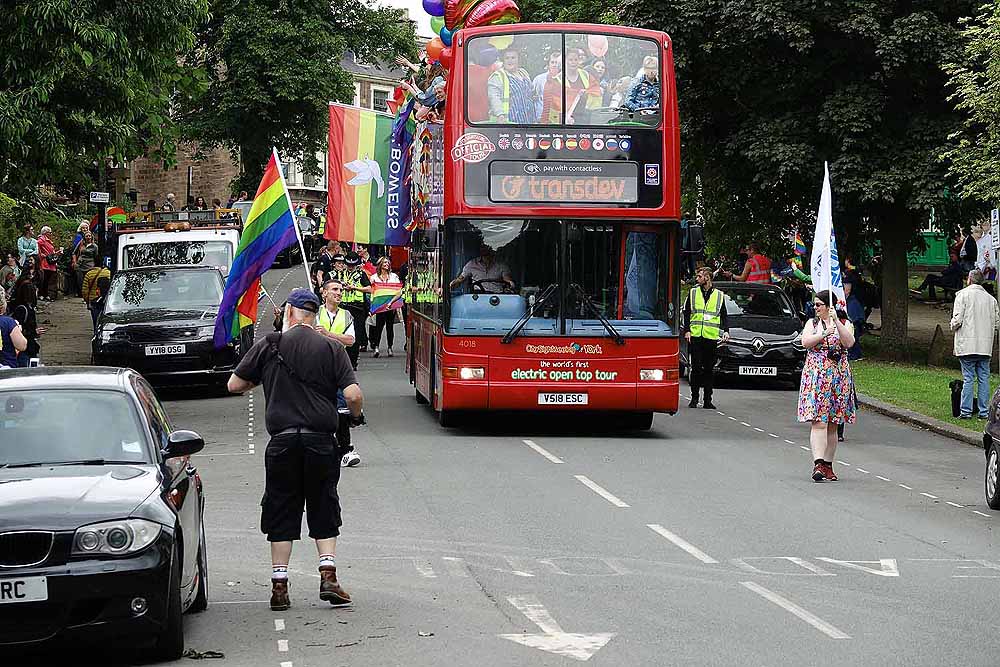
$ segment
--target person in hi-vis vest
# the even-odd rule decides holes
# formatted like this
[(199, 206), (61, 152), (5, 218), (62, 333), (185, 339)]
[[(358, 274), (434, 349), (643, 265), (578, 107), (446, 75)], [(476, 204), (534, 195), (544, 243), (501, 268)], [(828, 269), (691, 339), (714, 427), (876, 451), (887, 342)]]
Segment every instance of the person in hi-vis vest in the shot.
[[(341, 343), (350, 351), (355, 345), (355, 327), (353, 315), (345, 308), (340, 307), (343, 294), (343, 283), (336, 279), (327, 279), (322, 286), (321, 293), (324, 302), (317, 315), (315, 328), (318, 332)], [(349, 425), (345, 418), (346, 401), (338, 394), (338, 407), (341, 414), (340, 425), (337, 432), (338, 445), (343, 452), (341, 466), (354, 467), (361, 463), (361, 458), (352, 444)]]
[(725, 295), (720, 291), (713, 288), (711, 270), (707, 267), (700, 267), (696, 273), (696, 286), (691, 289), (683, 306), (683, 332), (688, 345), (688, 360), (690, 371), (690, 385), (692, 396), (689, 407), (698, 407), (700, 389), (704, 389), (704, 408), (716, 409), (712, 401), (714, 373), (719, 341), (725, 342), (729, 341), (728, 320), (725, 305)]

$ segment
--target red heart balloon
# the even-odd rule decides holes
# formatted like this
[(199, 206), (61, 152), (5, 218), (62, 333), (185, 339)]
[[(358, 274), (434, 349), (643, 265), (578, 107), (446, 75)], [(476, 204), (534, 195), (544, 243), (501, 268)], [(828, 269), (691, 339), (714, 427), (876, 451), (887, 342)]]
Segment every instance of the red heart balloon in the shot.
[(496, 25), (508, 23), (517, 23), (521, 17), (520, 9), (514, 0), (484, 0), (465, 16), (464, 27), (471, 28), (484, 25)]
[(458, 26), (462, 25), (466, 15), (481, 1), (479, 0), (445, 0), (445, 25), (449, 30), (453, 30)]

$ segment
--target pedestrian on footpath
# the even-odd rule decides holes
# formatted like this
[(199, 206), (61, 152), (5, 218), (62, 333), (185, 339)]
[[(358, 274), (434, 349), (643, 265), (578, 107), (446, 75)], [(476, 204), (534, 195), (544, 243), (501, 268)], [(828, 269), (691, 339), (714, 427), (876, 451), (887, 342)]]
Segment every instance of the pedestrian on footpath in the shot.
[(814, 463), (812, 479), (817, 482), (838, 480), (832, 466), (838, 442), (838, 424), (855, 424), (856, 412), (852, 378), (847, 352), (855, 343), (853, 327), (846, 317), (840, 319), (829, 305), (833, 296), (830, 291), (825, 290), (814, 294), (813, 302), (815, 317), (806, 323), (802, 333), (802, 345), (808, 350), (801, 377), (798, 405), (798, 422), (811, 422), (810, 445)]
[(22, 273), (14, 289), (14, 295), (11, 305), (11, 315), (18, 323), (27, 342), (25, 349), (18, 352), (17, 363), (18, 367), (28, 367), (31, 359), (40, 357), (40, 346), (38, 339), (45, 331), (44, 327), (38, 327), (37, 316), (37, 290), (35, 282), (35, 269), (29, 261), (26, 268)]
[(99, 248), (92, 231), (88, 230), (83, 233), (82, 239), (74, 251), (74, 265), (77, 276), (78, 284), (82, 290), (83, 282), (86, 275), (97, 263)]
[(50, 226), (42, 226), (37, 242), (40, 263), (39, 296), (42, 301), (53, 301), (56, 294), (56, 283), (57, 263), (64, 248), (56, 249), (50, 238), (52, 231)]
[(963, 376), (960, 419), (972, 419), (974, 383), (978, 382), (978, 416), (982, 419), (988, 419), (990, 401), (989, 368), (994, 342), (994, 335), (1000, 323), (1000, 315), (997, 300), (982, 287), (985, 278), (982, 271), (975, 269), (969, 272), (966, 287), (956, 293), (950, 327), (955, 332), (954, 353), (960, 362)]
[(0, 369), (9, 369), (18, 367), (17, 358), (19, 353), (26, 350), (28, 342), (22, 332), (20, 324), (12, 317), (5, 315), (7, 308), (6, 296), (0, 290)]
[(310, 537), (315, 540), (319, 557), (320, 599), (337, 606), (351, 605), (351, 597), (341, 586), (336, 576), (335, 547), (342, 523), (337, 487), (340, 475), (340, 461), (335, 440), (339, 425), (337, 392), (342, 392), (350, 414), (351, 426), (364, 423), (362, 393), (343, 345), (315, 331), (320, 302), (311, 289), (299, 288), (291, 292), (284, 308), (282, 332), (270, 334), (255, 343), (239, 363), (228, 384), (229, 392), (242, 393), (259, 384), (263, 384), (266, 401), (265, 422), (270, 438), (265, 455), (266, 482), (261, 512), (261, 529), (271, 544), (272, 578), (271, 610), (284, 611), (290, 607), (288, 565), (294, 541), (300, 539), (303, 507), (306, 513)]
[(704, 389), (704, 409), (716, 409), (713, 403), (714, 373), (719, 341), (727, 342), (729, 338), (728, 318), (725, 305), (725, 295), (713, 287), (711, 270), (707, 267), (699, 267), (696, 272), (696, 286), (691, 289), (684, 304), (683, 311), (682, 329), (688, 346), (688, 357), (690, 372), (690, 384), (692, 395), (689, 407), (694, 408), (698, 406), (700, 389)]
[(31, 224), (26, 224), (23, 228), (23, 233), (17, 240), (17, 247), (20, 266), (23, 270), (27, 263), (28, 259), (38, 255), (38, 243), (34, 236), (33, 228)]
[(104, 266), (94, 266), (84, 277), (82, 290), (83, 300), (91, 314), (95, 336), (97, 329), (97, 322), (103, 308), (110, 285), (111, 274), (108, 268)]
[[(0, 289), (8, 301), (12, 298), (14, 287), (20, 275), (21, 270), (17, 262), (17, 256), (13, 253), (7, 253), (7, 262), (0, 270)], [(0, 311), (0, 315), (4, 314), (6, 311)]]

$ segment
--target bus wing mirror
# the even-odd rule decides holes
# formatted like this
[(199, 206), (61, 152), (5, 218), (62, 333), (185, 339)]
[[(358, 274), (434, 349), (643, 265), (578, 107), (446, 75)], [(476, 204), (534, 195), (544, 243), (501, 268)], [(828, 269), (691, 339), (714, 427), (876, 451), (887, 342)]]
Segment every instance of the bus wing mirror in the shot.
[(704, 253), (706, 244), (704, 234), (704, 227), (701, 225), (688, 225), (683, 251), (686, 254), (701, 255)]

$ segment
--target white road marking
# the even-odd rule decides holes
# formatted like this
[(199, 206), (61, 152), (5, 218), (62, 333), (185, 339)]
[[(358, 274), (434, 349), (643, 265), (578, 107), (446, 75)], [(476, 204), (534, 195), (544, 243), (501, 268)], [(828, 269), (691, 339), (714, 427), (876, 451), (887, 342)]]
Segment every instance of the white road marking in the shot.
[(293, 667), (293, 662), (289, 661), (285, 661), (281, 662), (279, 667)]
[(574, 477), (583, 484), (612, 504), (621, 508), (629, 508), (630, 506), (585, 476), (581, 475), (575, 475)]
[(218, 601), (212, 600), (211, 604), (215, 605), (244, 604), (268, 604), (270, 600), (240, 600), (222, 601)]
[(741, 422), (742, 425), (746, 427), (751, 427), (751, 425), (749, 423), (745, 422)]
[(284, 619), (275, 619), (274, 622), (275, 632), (281, 632), (285, 631), (285, 623)]
[(763, 433), (764, 431), (764, 430), (758, 427), (753, 427), (753, 430)]
[(737, 421), (737, 419), (731, 416), (727, 416), (728, 419), (733, 421)]
[(277, 640), (278, 652), (288, 652), (289, 648), (288, 639), (282, 639)]
[(535, 451), (554, 464), (562, 464), (565, 462), (549, 452), (531, 440), (524, 439), (522, 442)]
[(662, 526), (657, 524), (647, 524), (647, 527), (697, 559), (706, 564), (717, 564), (718, 561), (682, 538), (671, 532)]
[(856, 467), (857, 470), (862, 473), (866, 474), (870, 474), (870, 471), (864, 469), (859, 467)]
[(786, 439), (783, 441), (787, 444), (793, 445), (797, 443), (794, 443), (796, 442)]
[(934, 495), (925, 492), (921, 492), (920, 496), (921, 495), (931, 499), (938, 499), (938, 497)]
[(907, 485), (899, 483), (898, 486), (907, 490), (913, 490), (912, 487), (907, 486)]
[(876, 475), (877, 478), (883, 481), (889, 482), (892, 480), (888, 478), (880, 475)]
[(801, 449), (805, 451), (809, 451), (810, 448), (806, 446), (802, 445), (800, 445), (800, 449)]
[(851, 637), (834, 626), (808, 611), (785, 598), (751, 581), (744, 581), (741, 585), (794, 615), (833, 639), (850, 639)]
[(779, 436), (773, 433), (769, 433), (768, 435), (773, 438), (779, 438)]
[(851, 465), (847, 462), (838, 460), (837, 463), (844, 466), (849, 466)]
[(946, 501), (946, 504), (958, 508), (964, 508), (964, 506), (950, 501)]
[(717, 411), (718, 414), (722, 416), (725, 416), (725, 413), (721, 411)]
[[(774, 557), (749, 557), (732, 559), (731, 562), (741, 568), (754, 574), (792, 576), (837, 576), (833, 573), (829, 572), (802, 558), (785, 556), (778, 556)], [(808, 572), (794, 572), (770, 571), (764, 570), (748, 563), (750, 560), (755, 561), (776, 560), (788, 562), (794, 564)]]
[(508, 602), (518, 610), (541, 630), (542, 634), (501, 634), (499, 637), (533, 648), (581, 661), (587, 661), (614, 637), (616, 633), (594, 633), (590, 634), (568, 633), (563, 630), (551, 615), (534, 596), (507, 597)]
[[(896, 559), (881, 559), (877, 561), (846, 561), (823, 557), (817, 557), (817, 559), (828, 563), (835, 564), (867, 573), (885, 577), (899, 577), (899, 571)], [(871, 567), (866, 567), (869, 565), (878, 565), (878, 569)]]
[(989, 518), (991, 516), (990, 515), (977, 510), (973, 510), (973, 514), (974, 513), (981, 516)]

